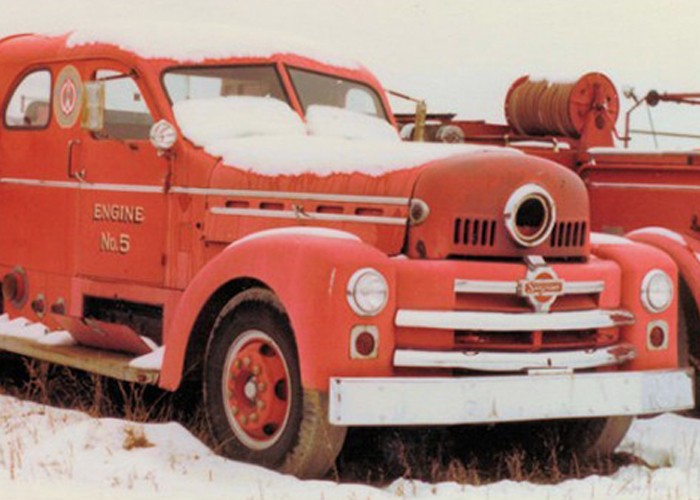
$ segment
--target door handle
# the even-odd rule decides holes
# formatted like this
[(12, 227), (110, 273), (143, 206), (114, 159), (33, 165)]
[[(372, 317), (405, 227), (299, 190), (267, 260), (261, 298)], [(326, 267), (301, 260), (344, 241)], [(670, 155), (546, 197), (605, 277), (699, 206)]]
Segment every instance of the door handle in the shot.
[(85, 173), (84, 169), (73, 173), (73, 153), (74, 147), (80, 145), (81, 141), (78, 139), (72, 139), (68, 141), (67, 152), (67, 174), (68, 178), (75, 178), (80, 181), (84, 181)]

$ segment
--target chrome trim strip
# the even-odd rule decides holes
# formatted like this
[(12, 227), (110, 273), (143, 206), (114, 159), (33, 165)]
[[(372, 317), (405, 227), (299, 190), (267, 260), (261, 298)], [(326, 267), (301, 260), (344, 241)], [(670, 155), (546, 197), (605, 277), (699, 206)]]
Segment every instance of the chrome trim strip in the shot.
[(486, 294), (506, 294), (513, 295), (517, 294), (518, 284), (516, 281), (495, 281), (477, 280), (457, 279), (454, 283), (454, 293), (461, 293)]
[(6, 178), (0, 178), (0, 183), (16, 185), (70, 189), (97, 191), (118, 192), (128, 192), (160, 194), (164, 193), (164, 187), (153, 185), (137, 185), (121, 184), (99, 183), (64, 181), (58, 181), (34, 179)]
[(161, 194), (165, 194), (164, 187), (162, 186), (134, 185), (112, 184), (81, 182), (78, 189), (85, 190), (105, 191), (112, 192), (131, 192), (142, 193)]
[(34, 179), (6, 178), (0, 178), (0, 183), (6, 184), (35, 186), (44, 187), (51, 187), (62, 188), (77, 189), (79, 185), (79, 182), (65, 181), (54, 181)]
[(375, 378), (330, 378), (329, 417), (331, 424), (348, 426), (359, 425), (383, 426), (396, 425), (440, 425), (509, 422), (566, 418), (584, 418), (649, 414), (693, 408), (693, 383), (692, 368), (674, 370), (618, 371), (599, 373), (516, 375), (496, 375), (453, 377), (397, 377)]
[[(518, 281), (512, 281), (467, 280), (461, 279), (456, 279), (454, 285), (454, 293), (460, 293), (483, 294), (503, 294), (516, 295), (518, 292)], [(605, 288), (605, 281), (564, 281), (563, 286), (562, 295), (602, 293)]]
[(248, 208), (235, 208), (211, 207), (210, 212), (216, 215), (259, 217), (288, 219), (312, 221), (345, 222), (380, 224), (403, 226), (407, 225), (407, 218), (388, 217), (378, 216), (367, 216), (347, 214), (316, 213), (298, 212), (286, 210), (272, 210)]
[(348, 203), (393, 205), (408, 206), (410, 199), (401, 197), (370, 196), (354, 195), (342, 195), (302, 192), (291, 192), (223, 189), (172, 186), (170, 192), (178, 194), (191, 194), (215, 196), (224, 196), (250, 198), (283, 199)]
[[(284, 199), (327, 202), (408, 206), (411, 198), (380, 196), (342, 195), (316, 193), (294, 192), (261, 191), (255, 190), (238, 190), (174, 186), (169, 189), (170, 193), (251, 198)], [(151, 193), (164, 193), (164, 186), (136, 185), (98, 183), (15, 178), (0, 178), (0, 183), (46, 187), (110, 191), (117, 191)]]
[(694, 150), (644, 150), (622, 149), (611, 147), (592, 147), (587, 150), (587, 153), (594, 155), (604, 155), (608, 157), (621, 156), (651, 156), (655, 157), (664, 156), (696, 156), (700, 155), (700, 151)]
[(605, 289), (605, 281), (565, 281), (563, 284), (563, 295), (586, 294), (597, 294), (602, 293)]
[(700, 186), (669, 184), (647, 183), (625, 183), (605, 182), (593, 181), (586, 183), (590, 186), (596, 188), (634, 189), (645, 189), (668, 190), (695, 191), (700, 191)]
[(637, 353), (634, 347), (629, 344), (620, 344), (614, 346), (595, 349), (583, 349), (571, 351), (533, 352), (436, 351), (408, 350), (397, 349), (394, 354), (394, 366), (401, 367), (430, 368), (451, 368), (490, 372), (514, 372), (535, 369), (568, 368), (576, 370), (617, 365), (635, 358)]
[(628, 311), (620, 310), (594, 310), (567, 312), (541, 313), (504, 313), (461, 311), (442, 311), (398, 310), (395, 320), (396, 327), (427, 328), (450, 330), (501, 331), (532, 331), (536, 330), (549, 331), (607, 328), (630, 324), (634, 322), (634, 315)]

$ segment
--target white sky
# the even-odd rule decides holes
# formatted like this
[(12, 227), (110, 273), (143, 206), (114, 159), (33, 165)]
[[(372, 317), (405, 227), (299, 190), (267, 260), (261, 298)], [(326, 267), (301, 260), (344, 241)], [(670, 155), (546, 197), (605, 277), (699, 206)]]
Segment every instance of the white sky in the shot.
[[(427, 99), (431, 111), (458, 111), (462, 117), (502, 121), (503, 100), (510, 83), (523, 74), (569, 79), (589, 71), (601, 71), (609, 75), (620, 89), (631, 84), (640, 96), (653, 87), (662, 91), (700, 91), (700, 29), (700, 2), (688, 0), (581, 0), (295, 0), (216, 0), (204, 1), (182, 0), (36, 0), (32, 1), (0, 0), (0, 34), (29, 30), (62, 29), (110, 19), (184, 21), (193, 30), (199, 21), (235, 24), (300, 35), (323, 46), (336, 46), (362, 61), (379, 76), (385, 86)], [(700, 133), (700, 109), (688, 116), (673, 105), (654, 110), (657, 129)], [(637, 126), (647, 128), (646, 112), (640, 111)]]

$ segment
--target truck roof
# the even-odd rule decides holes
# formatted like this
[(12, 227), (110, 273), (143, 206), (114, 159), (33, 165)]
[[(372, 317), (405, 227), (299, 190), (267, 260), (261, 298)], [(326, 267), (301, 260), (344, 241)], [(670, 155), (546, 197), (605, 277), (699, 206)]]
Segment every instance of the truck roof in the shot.
[(85, 50), (93, 56), (102, 49), (117, 50), (137, 56), (142, 59), (161, 59), (177, 62), (189, 63), (220, 59), (243, 58), (283, 59), (285, 55), (298, 56), (312, 60), (324, 65), (353, 70), (363, 70), (362, 65), (353, 58), (327, 49), (300, 38), (257, 31), (252, 32), (239, 27), (216, 24), (206, 25), (205, 29), (192, 30), (187, 24), (170, 22), (151, 22), (147, 24), (139, 23), (111, 23), (79, 28), (67, 33), (41, 33), (13, 35), (0, 40), (0, 47), (4, 59), (16, 57), (26, 60), (27, 48), (35, 52), (42, 52), (45, 60), (47, 52), (59, 59), (66, 56), (69, 49), (71, 57), (78, 57)]

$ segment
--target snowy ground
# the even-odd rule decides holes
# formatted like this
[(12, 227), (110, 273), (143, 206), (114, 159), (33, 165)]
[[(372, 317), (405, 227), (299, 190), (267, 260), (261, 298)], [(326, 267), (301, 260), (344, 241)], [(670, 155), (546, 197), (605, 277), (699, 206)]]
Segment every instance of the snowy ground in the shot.
[[(698, 60), (698, 3), (685, 0), (663, 3), (651, 0), (615, 2), (600, 0), (584, 2), (442, 0), (439, 9), (424, 0), (349, 1), (339, 0), (316, 2), (312, 0), (237, 2), (213, 0), (206, 4), (190, 1), (37, 0), (32, 3), (0, 0), (0, 36), (21, 31), (68, 29), (106, 19), (187, 21), (193, 27), (210, 22), (235, 23), (303, 35), (321, 46), (333, 43), (369, 65), (389, 87), (429, 99), (431, 111), (458, 111), (463, 116), (501, 121), (502, 100), (512, 80), (527, 72), (539, 75), (577, 75), (597, 69), (611, 74), (620, 87), (635, 84), (640, 94), (653, 87), (670, 91), (691, 91), (700, 88), (694, 69)], [(112, 419), (93, 419), (82, 413), (56, 409), (0, 396), (0, 498), (120, 498), (254, 498), (350, 499), (407, 498), (611, 498), (700, 498), (700, 421), (669, 415), (636, 422), (620, 449), (634, 454), (650, 466), (628, 465), (609, 477), (593, 476), (549, 486), (505, 481), (477, 488), (453, 483), (430, 484), (399, 480), (384, 489), (325, 481), (303, 481), (218, 457), (177, 424), (138, 424)], [(697, 131), (697, 115), (666, 125), (656, 114), (659, 129)], [(646, 115), (640, 112), (640, 128), (647, 128)]]
[(178, 424), (138, 424), (118, 419), (94, 419), (80, 412), (63, 410), (2, 396), (0, 402), (0, 489), (2, 498), (40, 498), (44, 499), (105, 498), (125, 499), (142, 498), (190, 499), (195, 497), (268, 499), (287, 498), (311, 499), (454, 498), (548, 498), (552, 499), (629, 498), (700, 498), (700, 421), (671, 415), (636, 421), (619, 449), (640, 457), (649, 466), (635, 465), (625, 466), (610, 477), (591, 476), (581, 480), (568, 480), (556, 485), (536, 485), (524, 482), (505, 481), (477, 487), (448, 483), (435, 484), (398, 480), (383, 489), (357, 484), (340, 484), (330, 481), (302, 481), (257, 467), (224, 459), (216, 455)]

